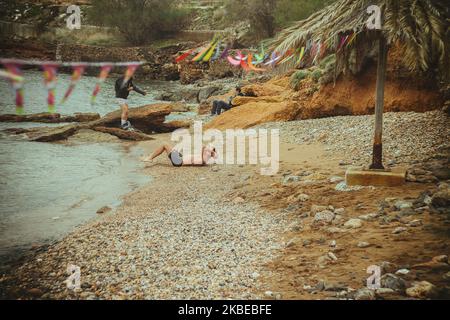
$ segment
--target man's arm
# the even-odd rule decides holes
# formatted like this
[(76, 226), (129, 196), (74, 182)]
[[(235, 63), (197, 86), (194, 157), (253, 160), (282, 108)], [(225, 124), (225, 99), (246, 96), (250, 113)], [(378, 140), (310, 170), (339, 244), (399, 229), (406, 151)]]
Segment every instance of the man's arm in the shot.
[(140, 94), (145, 96), (147, 93), (143, 90), (137, 86), (133, 84), (132, 83), (132, 87), (134, 91)]

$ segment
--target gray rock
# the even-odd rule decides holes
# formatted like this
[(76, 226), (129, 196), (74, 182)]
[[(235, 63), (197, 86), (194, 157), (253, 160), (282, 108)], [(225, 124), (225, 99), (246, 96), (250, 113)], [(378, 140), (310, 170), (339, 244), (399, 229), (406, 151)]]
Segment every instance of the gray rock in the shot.
[(406, 282), (401, 278), (391, 273), (386, 273), (388, 274), (384, 274), (381, 278), (381, 287), (385, 288), (389, 288), (395, 291), (403, 292), (404, 291), (406, 286)]
[(414, 282), (411, 287), (406, 289), (406, 295), (410, 297), (419, 299), (432, 298), (436, 297), (438, 294), (438, 289), (432, 283), (425, 281), (421, 281), (419, 282)]
[(320, 212), (316, 213), (314, 217), (313, 224), (330, 224), (333, 220), (335, 218), (335, 214), (332, 212), (328, 210), (327, 210)]
[(358, 248), (367, 248), (371, 246), (371, 244), (367, 242), (359, 242), (357, 245)]
[(354, 299), (357, 300), (375, 300), (376, 298), (374, 291), (370, 289), (366, 288), (362, 288), (362, 289), (357, 290), (354, 296)]
[(298, 176), (288, 176), (284, 178), (282, 183), (285, 185), (288, 184), (300, 181), (300, 177)]
[(408, 230), (407, 228), (403, 227), (399, 227), (395, 228), (392, 232), (394, 234), (398, 234), (403, 233)]
[(356, 229), (362, 227), (362, 220), (360, 219), (349, 219), (344, 225), (344, 227), (351, 229)]

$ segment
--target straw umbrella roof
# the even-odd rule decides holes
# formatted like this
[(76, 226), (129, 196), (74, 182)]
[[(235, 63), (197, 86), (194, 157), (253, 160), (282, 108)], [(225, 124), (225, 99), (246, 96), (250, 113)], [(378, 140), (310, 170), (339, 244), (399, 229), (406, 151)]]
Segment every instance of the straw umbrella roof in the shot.
[[(369, 42), (373, 42), (381, 32), (389, 44), (398, 43), (403, 45), (404, 52), (403, 59), (405, 63), (411, 70), (422, 71), (438, 70), (448, 79), (450, 67), (449, 63), (450, 59), (449, 52), (450, 41), (449, 20), (449, 10), (447, 0), (339, 0), (303, 20), (295, 23), (290, 27), (282, 31), (272, 43), (272, 49), (277, 52), (286, 52), (290, 50), (298, 50), (303, 47), (310, 47), (312, 43), (322, 43), (323, 57), (328, 53), (335, 53), (343, 36), (355, 34), (355, 39), (348, 48), (352, 48), (365, 45)], [(382, 30), (378, 32), (366, 28), (366, 23), (370, 16), (367, 12), (367, 8), (371, 5), (376, 5), (380, 7), (382, 14)], [(340, 58), (345, 58), (345, 53), (348, 49), (346, 45)], [(295, 60), (290, 60), (291, 67), (295, 65)]]

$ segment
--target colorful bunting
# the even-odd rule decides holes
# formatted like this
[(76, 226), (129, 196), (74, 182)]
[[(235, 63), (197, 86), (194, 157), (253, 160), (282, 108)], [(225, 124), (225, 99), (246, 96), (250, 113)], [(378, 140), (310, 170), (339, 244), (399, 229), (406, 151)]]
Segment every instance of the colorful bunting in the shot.
[(107, 65), (102, 66), (101, 69), (100, 73), (97, 79), (97, 82), (91, 97), (91, 105), (94, 105), (98, 94), (100, 92), (101, 84), (103, 84), (108, 76), (110, 72), (112, 69), (112, 65), (107, 64)]
[(80, 80), (86, 68), (86, 65), (82, 64), (81, 64), (77, 66), (73, 66), (73, 72), (71, 77), (71, 81), (69, 87), (66, 92), (61, 103), (61, 105), (65, 103), (68, 99), (74, 90), (76, 86)]
[(187, 52), (176, 58), (175, 61), (177, 63), (179, 63), (183, 61), (188, 57), (194, 53), (195, 51), (195, 49), (192, 49)]
[(42, 66), (43, 70), (44, 82), (46, 88), (48, 92), (47, 102), (48, 106), (48, 112), (50, 113), (54, 113), (55, 109), (55, 91), (57, 79), (57, 73), (58, 65), (50, 63), (47, 63)]
[(300, 51), (299, 57), (297, 61), (297, 65), (298, 63), (299, 65), (302, 60), (304, 56), (305, 52), (305, 47), (302, 47)]
[(124, 87), (133, 76), (135, 72), (139, 66), (138, 64), (131, 64), (127, 66), (124, 77), (121, 87), (122, 88)]
[(23, 84), (23, 74), (20, 67), (20, 64), (12, 63), (4, 63), (5, 68), (8, 70), (9, 74), (13, 76), (10, 80), (12, 86), (15, 91), (15, 95), (16, 111), (17, 114), (23, 114), (24, 108)]
[(267, 69), (260, 68), (256, 68), (253, 63), (253, 58), (251, 52), (248, 56), (248, 62), (247, 62), (249, 69), (254, 71), (261, 72), (266, 70)]

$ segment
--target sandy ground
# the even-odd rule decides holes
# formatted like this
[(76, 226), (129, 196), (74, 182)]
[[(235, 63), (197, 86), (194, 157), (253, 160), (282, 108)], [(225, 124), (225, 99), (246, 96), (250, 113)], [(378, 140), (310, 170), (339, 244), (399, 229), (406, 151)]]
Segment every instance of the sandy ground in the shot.
[[(407, 268), (407, 275), (401, 275), (404, 287), (412, 287), (415, 281), (428, 281), (436, 286), (433, 297), (448, 298), (449, 274), (448, 255), (450, 251), (448, 214), (433, 214), (427, 207), (411, 211), (395, 210), (396, 201), (414, 201), (424, 190), (436, 190), (438, 183), (411, 183), (395, 188), (366, 188), (345, 192), (335, 190), (348, 166), (342, 159), (349, 159), (344, 149), (340, 152), (318, 141), (312, 141), (307, 144), (282, 143), (280, 152), (281, 168), (277, 175), (261, 176), (257, 165), (172, 168), (166, 156), (146, 167), (143, 173), (152, 176), (153, 182), (126, 197), (117, 212), (81, 227), (53, 246), (33, 256), (10, 273), (2, 276), (0, 283), (0, 297), (6, 298), (81, 299), (318, 299), (353, 298), (352, 294), (365, 287), (368, 266), (381, 265), (384, 274)], [(68, 263), (81, 267), (81, 291), (71, 291), (65, 287)], [(140, 144), (148, 153), (162, 143), (171, 141), (169, 135), (159, 135), (156, 140)], [(335, 213), (333, 222), (323, 225), (315, 223), (316, 213), (327, 210)], [(406, 295), (403, 288), (397, 291), (377, 292), (377, 298), (404, 299)], [(347, 226), (346, 221), (359, 217), (360, 226)], [(426, 263), (437, 256), (441, 264), (415, 265)]]

